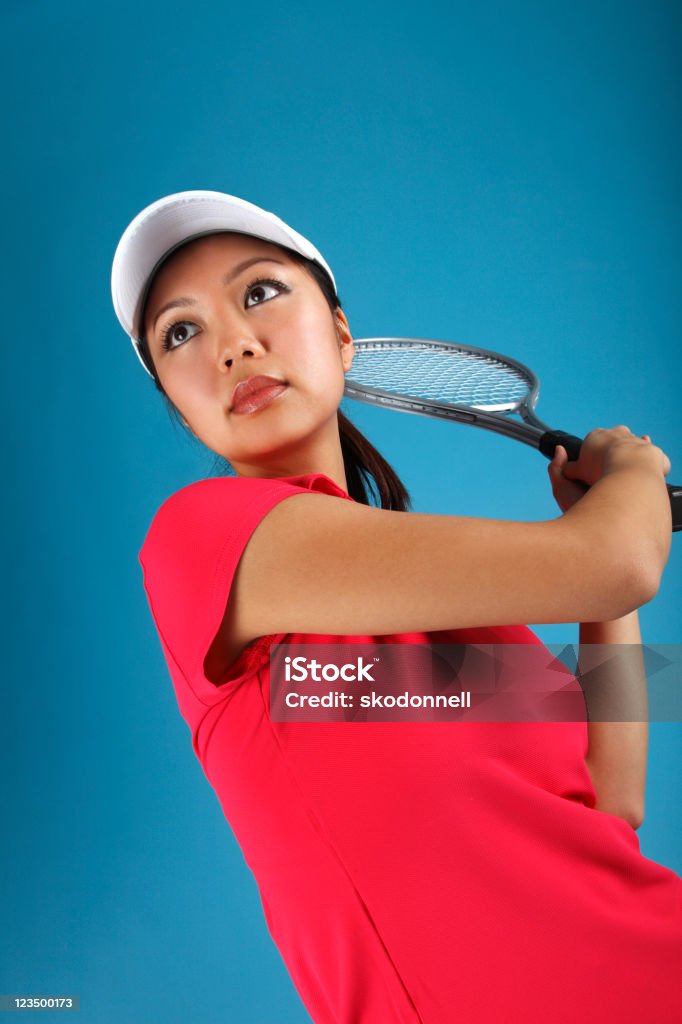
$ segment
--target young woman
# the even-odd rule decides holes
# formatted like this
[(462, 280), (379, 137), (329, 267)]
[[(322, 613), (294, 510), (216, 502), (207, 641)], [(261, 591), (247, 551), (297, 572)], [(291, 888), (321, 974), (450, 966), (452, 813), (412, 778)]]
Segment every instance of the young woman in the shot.
[[(638, 642), (636, 609), (655, 595), (672, 543), (670, 509), (664, 478), (671, 466), (661, 449), (622, 426), (591, 431), (575, 464), (559, 448), (549, 472), (562, 515), (548, 521), (522, 522), (408, 512), (408, 494), (391, 467), (338, 410), (354, 344), (331, 270), (318, 250), (274, 215), (222, 192), (187, 192), (165, 197), (141, 212), (125, 230), (113, 259), (112, 290), (116, 314), (157, 389), (196, 437), (230, 464), (236, 475), (199, 480), (171, 495), (156, 512), (140, 552), (146, 594), (194, 749), (258, 884), (267, 926), (309, 1013), (318, 1024), (406, 1024), (667, 1021), (682, 1020), (682, 879), (641, 855), (636, 830), (642, 817), (646, 738), (638, 723), (604, 723), (588, 737), (586, 722), (280, 722), (271, 718), (269, 648), (276, 643), (541, 643), (525, 623), (582, 623), (591, 642)], [(369, 503), (371, 483), (382, 507)]]

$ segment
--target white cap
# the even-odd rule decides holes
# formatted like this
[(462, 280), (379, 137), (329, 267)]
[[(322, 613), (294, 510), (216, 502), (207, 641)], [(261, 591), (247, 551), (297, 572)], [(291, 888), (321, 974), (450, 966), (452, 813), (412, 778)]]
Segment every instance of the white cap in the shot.
[(220, 231), (233, 231), (254, 236), (291, 249), (320, 264), (330, 277), (335, 289), (336, 285), (331, 269), (320, 253), (308, 240), (291, 228), (274, 214), (240, 198), (220, 192), (191, 190), (168, 195), (150, 204), (133, 219), (120, 238), (113, 260), (111, 284), (113, 304), (118, 319), (131, 341), (143, 367), (149, 373), (142, 359), (138, 346), (142, 330), (140, 319), (150, 285), (159, 266), (172, 251), (191, 239)]

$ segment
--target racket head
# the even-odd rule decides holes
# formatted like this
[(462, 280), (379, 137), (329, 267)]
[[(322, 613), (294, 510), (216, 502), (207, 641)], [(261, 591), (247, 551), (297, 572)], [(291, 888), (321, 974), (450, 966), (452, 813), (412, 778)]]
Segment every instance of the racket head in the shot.
[(475, 409), (486, 412), (517, 414), (532, 413), (539, 396), (539, 380), (530, 368), (506, 355), (484, 348), (439, 340), (408, 337), (373, 337), (354, 340), (355, 353), (352, 365), (346, 373), (344, 396), (387, 407), (396, 398), (408, 399), (416, 411), (437, 408)]

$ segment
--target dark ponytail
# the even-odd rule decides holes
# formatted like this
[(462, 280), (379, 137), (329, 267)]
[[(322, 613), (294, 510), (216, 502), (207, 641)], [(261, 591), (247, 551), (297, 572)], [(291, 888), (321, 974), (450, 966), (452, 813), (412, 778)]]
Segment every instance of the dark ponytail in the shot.
[[(375, 504), (384, 509), (407, 511), (411, 504), (410, 496), (399, 477), (390, 465), (370, 442), (346, 416), (339, 410), (337, 414), (345, 473), (348, 487), (348, 493), (355, 501), (367, 505)], [(370, 501), (366, 483), (372, 484), (378, 500)]]
[[(412, 505), (409, 493), (395, 471), (372, 444), (339, 409), (337, 416), (344, 467), (348, 488), (347, 492), (356, 502), (367, 505), (377, 505), (385, 510), (408, 511)], [(333, 316), (342, 305), (330, 278), (321, 265), (288, 248), (279, 246), (295, 262), (302, 266), (317, 282), (328, 304)], [(156, 388), (164, 397), (172, 419), (184, 426), (176, 408), (165, 393), (157, 374), (144, 332), (145, 312), (143, 308), (141, 320), (143, 331), (138, 347), (145, 365), (152, 375)], [(236, 475), (224, 457), (218, 456), (215, 469), (226, 475)]]

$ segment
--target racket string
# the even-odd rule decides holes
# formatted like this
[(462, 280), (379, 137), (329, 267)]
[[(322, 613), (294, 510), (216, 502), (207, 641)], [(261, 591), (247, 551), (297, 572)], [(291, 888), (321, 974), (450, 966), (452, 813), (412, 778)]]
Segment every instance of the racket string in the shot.
[(531, 391), (532, 383), (518, 368), (493, 357), (450, 346), (412, 346), (370, 345), (364, 346), (359, 343), (351, 368), (346, 375), (347, 383), (430, 401), (446, 402), (482, 409), (490, 408), (512, 411), (518, 408)]

